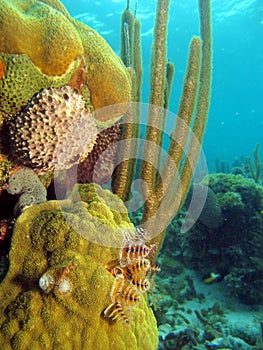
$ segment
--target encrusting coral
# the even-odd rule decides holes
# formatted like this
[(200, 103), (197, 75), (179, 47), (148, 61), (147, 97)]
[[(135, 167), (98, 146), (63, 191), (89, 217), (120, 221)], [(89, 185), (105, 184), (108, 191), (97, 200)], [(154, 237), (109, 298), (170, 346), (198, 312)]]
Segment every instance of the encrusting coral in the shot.
[(32, 169), (26, 168), (20, 168), (9, 177), (7, 192), (13, 195), (20, 195), (19, 199), (14, 208), (14, 214), (16, 218), (20, 213), (27, 207), (41, 203), (47, 201), (47, 190)]
[[(0, 349), (25, 349), (29, 350), (42, 348), (51, 349), (109, 349), (122, 350), (127, 349), (148, 350), (157, 349), (157, 331), (156, 322), (152, 311), (148, 306), (144, 297), (134, 309), (133, 316), (128, 327), (121, 321), (112, 322), (103, 316), (103, 312), (110, 303), (110, 292), (114, 279), (105, 267), (108, 262), (118, 257), (119, 249), (106, 247), (93, 243), (88, 239), (94, 236), (102, 236), (108, 243), (118, 240), (121, 235), (120, 228), (131, 228), (126, 209), (118, 197), (94, 185), (79, 185), (78, 189), (83, 202), (75, 201), (74, 189), (70, 198), (63, 201), (51, 201), (28, 208), (17, 220), (12, 239), (10, 254), (10, 268), (0, 288)], [(47, 282), (53, 284), (49, 290), (44, 289)], [(114, 205), (119, 211), (109, 209)], [(76, 232), (82, 228), (82, 235)], [(72, 229), (69, 223), (77, 230)]]
[(1, 24), (2, 30), (1, 51), (9, 54), (16, 53), (27, 55), (35, 66), (39, 68), (44, 74), (51, 76), (59, 76), (65, 73), (71, 63), (79, 56), (83, 54), (83, 48), (77, 32), (74, 27), (61, 11), (55, 10), (56, 3), (53, 0), (50, 7), (48, 1), (39, 3), (36, 1), (3, 1), (1, 4)]
[[(18, 82), (22, 83), (20, 79), (27, 73), (26, 66), (33, 67), (41, 72), (42, 80), (47, 82), (48, 77), (53, 77), (48, 86), (40, 86), (39, 88), (49, 87), (60, 79), (71, 70), (71, 77), (80, 64), (80, 58), (85, 61), (89, 89), (91, 93), (94, 107), (98, 109), (110, 105), (130, 101), (130, 86), (129, 77), (123, 64), (106, 42), (98, 33), (86, 25), (71, 18), (64, 6), (57, 0), (41, 2), (35, 1), (21, 1), (1, 1), (1, 35), (0, 43), (1, 59), (6, 67), (6, 74), (9, 70), (9, 58), (21, 58), (20, 55), (28, 57), (29, 61), (24, 66), (23, 74)], [(19, 75), (14, 76), (10, 85), (16, 85)], [(30, 70), (27, 85), (35, 78)], [(18, 63), (14, 62), (13, 70), (17, 67)], [(4, 84), (5, 89), (9, 86)], [(77, 66), (74, 64), (78, 61)]]
[[(10, 117), (19, 116), (22, 109), (29, 108), (28, 102), (43, 89), (58, 88), (69, 85), (83, 95), (85, 107), (91, 111), (95, 111), (94, 118), (101, 127), (109, 127), (119, 119), (127, 108), (126, 104), (131, 100), (131, 86), (130, 77), (127, 70), (122, 62), (99, 34), (84, 24), (73, 19), (61, 3), (57, 0), (48, 0), (40, 2), (36, 0), (28, 1), (20, 1), (9, 0), (0, 2), (0, 28), (1, 32), (0, 45), (0, 134), (1, 138), (0, 151), (2, 155), (10, 156), (8, 134)], [(118, 104), (116, 108), (109, 109), (106, 113), (99, 113), (98, 110), (104, 107)], [(16, 145), (13, 153), (19, 152), (24, 144)], [(38, 115), (40, 124), (45, 113)]]

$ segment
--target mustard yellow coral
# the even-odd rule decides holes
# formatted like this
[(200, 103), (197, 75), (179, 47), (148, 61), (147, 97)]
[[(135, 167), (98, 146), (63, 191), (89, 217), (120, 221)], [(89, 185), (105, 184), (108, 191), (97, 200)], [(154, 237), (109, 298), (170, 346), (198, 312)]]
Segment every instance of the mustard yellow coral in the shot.
[[(27, 209), (17, 220), (11, 246), (10, 257), (10, 267), (8, 273), (0, 287), (0, 349), (97, 349), (122, 350), (126, 349), (149, 350), (156, 349), (158, 340), (156, 322), (152, 312), (144, 298), (134, 309), (134, 314), (129, 326), (125, 325), (121, 322), (109, 322), (103, 315), (103, 311), (110, 302), (110, 291), (115, 278), (104, 268), (107, 263), (118, 256), (118, 249), (98, 245), (86, 239), (76, 232), (79, 228), (84, 226), (87, 238), (102, 234), (109, 237), (108, 243), (117, 239), (118, 235), (116, 228), (122, 225), (131, 226), (123, 203), (108, 191), (104, 191), (100, 187), (91, 185), (80, 185), (67, 200), (61, 202), (51, 201)], [(72, 293), (65, 294), (61, 293), (57, 285), (48, 293), (43, 292), (38, 285), (40, 276), (47, 272), (53, 275), (60, 274), (70, 263), (75, 268), (67, 274), (72, 284)], [(119, 210), (118, 223), (115, 219), (115, 215), (109, 215), (115, 203), (115, 211)], [(77, 201), (78, 192), (80, 194), (83, 202)], [(88, 209), (97, 207), (96, 212)], [(77, 230), (73, 230), (69, 223)], [(63, 208), (64, 216), (60, 209)]]
[[(43, 89), (60, 88), (69, 85), (82, 94), (85, 102), (85, 107), (94, 112), (94, 118), (101, 127), (108, 127), (114, 124), (125, 112), (127, 108), (127, 104), (131, 99), (131, 82), (126, 68), (120, 59), (98, 33), (84, 24), (73, 19), (62, 4), (57, 0), (2, 0), (0, 4), (0, 109), (0, 155), (6, 155), (10, 160), (10, 145), (9, 140), (10, 116), (15, 116), (20, 114), (22, 110), (28, 106), (28, 101)], [(101, 113), (98, 110), (112, 105), (116, 106)], [(12, 167), (17, 165), (13, 160)], [(5, 179), (9, 174), (4, 174)]]
[[(127, 108), (126, 103), (131, 102), (131, 84), (129, 75), (127, 70), (120, 58), (115, 55), (113, 51), (103, 38), (95, 31), (78, 21), (74, 21), (76, 28), (78, 31), (81, 38), (84, 49), (85, 63), (86, 61), (87, 83), (91, 93), (91, 101), (96, 111), (106, 106), (117, 105), (112, 108), (108, 109), (104, 112), (95, 114), (96, 119), (104, 123), (117, 117), (118, 118)], [(119, 104), (124, 104), (122, 105), (116, 106)]]
[[(5, 0), (1, 2), (1, 30), (0, 51), (11, 54), (25, 54), (30, 58), (34, 65), (38, 67), (44, 74), (55, 76), (64, 74), (71, 62), (75, 61), (78, 56), (83, 55), (83, 48), (77, 32), (72, 23), (61, 12), (54, 9), (53, 7), (38, 1), (23, 1), (25, 0), (15, 1)], [(53, 5), (56, 2), (52, 1)]]
[[(53, 87), (60, 87), (68, 83), (83, 59), (86, 66), (85, 71), (87, 79), (87, 86), (86, 99), (90, 94), (92, 105), (95, 110), (107, 106), (130, 101), (131, 93), (130, 80), (126, 68), (106, 42), (98, 33), (82, 23), (72, 19), (62, 4), (57, 0), (42, 1), (32, 0), (5, 0), (0, 2), (0, 28), (1, 32), (0, 43), (0, 59), (6, 67), (6, 73), (1, 82), (0, 89), (9, 84), (9, 93), (15, 87), (16, 92), (22, 94), (18, 90), (26, 89), (33, 84), (37, 86), (30, 90), (31, 94), (23, 96), (23, 103), (19, 104), (18, 108), (42, 88)], [(98, 119), (105, 121), (115, 120), (124, 112), (126, 107), (123, 107), (106, 114), (99, 114)], [(5, 104), (8, 97), (1, 94), (0, 99), (1, 110), (10, 114), (10, 106), (6, 109)], [(17, 76), (16, 71), (21, 63), (28, 67)], [(13, 93), (9, 99), (16, 98)], [(8, 101), (11, 105), (17, 101)], [(17, 88), (17, 79), (20, 83)]]

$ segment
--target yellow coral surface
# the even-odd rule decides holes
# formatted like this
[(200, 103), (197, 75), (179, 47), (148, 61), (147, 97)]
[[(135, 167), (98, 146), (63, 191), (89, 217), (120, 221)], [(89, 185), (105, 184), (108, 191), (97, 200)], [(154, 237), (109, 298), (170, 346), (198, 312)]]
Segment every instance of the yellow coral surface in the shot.
[[(21, 115), (23, 109), (28, 105), (28, 101), (43, 89), (54, 88), (60, 88), (66, 85), (70, 85), (78, 90), (83, 96), (86, 108), (96, 112), (94, 117), (101, 128), (108, 127), (115, 123), (125, 112), (127, 108), (127, 104), (131, 99), (131, 82), (125, 66), (103, 38), (95, 31), (86, 25), (72, 18), (63, 5), (57, 0), (2, 0), (0, 4), (0, 136), (0, 155), (6, 155), (10, 161), (9, 124), (11, 116)], [(7, 172), (3, 177), (8, 177)], [(12, 164), (13, 168), (18, 164)], [(1, 177), (0, 182), (5, 181)], [(112, 105), (116, 107), (107, 108)]]
[[(118, 257), (118, 249), (99, 245), (91, 242), (87, 238), (100, 236), (106, 238), (107, 243), (114, 242), (119, 238), (118, 228), (123, 227), (132, 227), (126, 211), (122, 202), (108, 191), (102, 190), (99, 186), (89, 185), (80, 185), (66, 201), (50, 201), (27, 209), (19, 218), (16, 223), (11, 245), (10, 258), (10, 267), (8, 273), (0, 287), (0, 349), (71, 349), (124, 350), (128, 349), (147, 350), (153, 350), (157, 348), (158, 339), (156, 322), (152, 312), (144, 298), (133, 310), (133, 316), (128, 326), (121, 322), (112, 322), (103, 316), (103, 310), (110, 304), (110, 291), (115, 278), (106, 270), (105, 265), (110, 261)], [(48, 294), (39, 288), (39, 279), (45, 272), (53, 276), (60, 275), (70, 263), (74, 267), (67, 276), (73, 286), (71, 292), (64, 294), (60, 294), (58, 286), (54, 286)], [(78, 193), (80, 193), (82, 201), (77, 201)]]
[[(0, 51), (11, 54), (26, 54), (37, 67), (45, 74), (53, 76), (64, 74), (71, 62), (76, 60), (78, 56), (83, 55), (83, 48), (77, 32), (73, 24), (61, 12), (56, 10), (51, 6), (40, 1), (31, 1), (3, 0), (0, 7), (1, 11), (1, 30)], [(56, 2), (52, 1), (53, 5)]]
[[(5, 77), (0, 82), (0, 89), (8, 86), (9, 94), (15, 86), (15, 91), (22, 95), (24, 88), (32, 87), (32, 81), (35, 86), (31, 91), (31, 96), (25, 95), (17, 108), (26, 103), (28, 99), (42, 88), (54, 86), (59, 87), (67, 84), (76, 71), (76, 61), (80, 66), (80, 59), (84, 59), (88, 86), (90, 93), (92, 104), (95, 110), (107, 106), (130, 101), (131, 97), (131, 91), (130, 80), (126, 68), (107, 43), (98, 33), (83, 23), (72, 19), (62, 4), (56, 0), (39, 1), (35, 0), (2, 0), (0, 4), (0, 59), (6, 67)], [(125, 111), (125, 106), (115, 111), (99, 117), (107, 121), (118, 118)], [(7, 97), (2, 94), (0, 96), (0, 107), (5, 112), (10, 112), (10, 106), (6, 111)], [(16, 102), (16, 96), (11, 93), (11, 103)], [(20, 75), (16, 74), (16, 69), (20, 69)], [(21, 73), (21, 65), (25, 67)], [(17, 91), (22, 88), (22, 92)], [(63, 76), (69, 74), (70, 76)]]

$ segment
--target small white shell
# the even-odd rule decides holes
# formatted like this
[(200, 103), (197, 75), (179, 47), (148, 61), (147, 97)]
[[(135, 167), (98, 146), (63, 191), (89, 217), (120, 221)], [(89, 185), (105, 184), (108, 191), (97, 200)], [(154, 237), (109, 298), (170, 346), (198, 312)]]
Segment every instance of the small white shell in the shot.
[(53, 289), (55, 282), (54, 278), (51, 274), (47, 273), (45, 273), (40, 277), (39, 282), (39, 286), (42, 291), (46, 293), (48, 293)]
[(57, 290), (59, 294), (66, 294), (71, 293), (72, 289), (72, 283), (69, 278), (65, 277), (59, 282), (58, 287), (58, 289)]

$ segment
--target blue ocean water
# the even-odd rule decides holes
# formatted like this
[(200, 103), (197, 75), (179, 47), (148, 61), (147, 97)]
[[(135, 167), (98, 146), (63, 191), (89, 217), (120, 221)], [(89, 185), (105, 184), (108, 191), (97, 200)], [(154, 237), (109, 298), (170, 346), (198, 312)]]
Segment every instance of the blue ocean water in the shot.
[[(237, 159), (251, 155), (257, 143), (262, 143), (263, 127), (263, 7), (262, 0), (212, 0), (213, 29), (213, 76), (211, 104), (207, 129), (203, 146), (210, 172), (215, 170), (215, 159), (232, 163)], [(199, 34), (198, 0), (171, 0), (168, 36), (168, 59), (174, 63), (176, 68), (172, 93), (169, 108), (173, 113), (177, 113), (178, 106), (187, 59), (189, 42), (192, 36)], [(97, 30), (108, 42), (115, 51), (119, 54), (120, 40), (120, 14), (126, 6), (126, 0), (75, 0), (62, 0), (72, 16)], [(142, 102), (147, 102), (149, 93), (149, 53), (151, 49), (156, 0), (130, 0), (130, 7), (133, 11), (136, 2), (138, 2), (137, 16), (141, 21), (142, 27), (142, 44), (144, 69)], [(260, 151), (263, 155), (263, 143)]]

